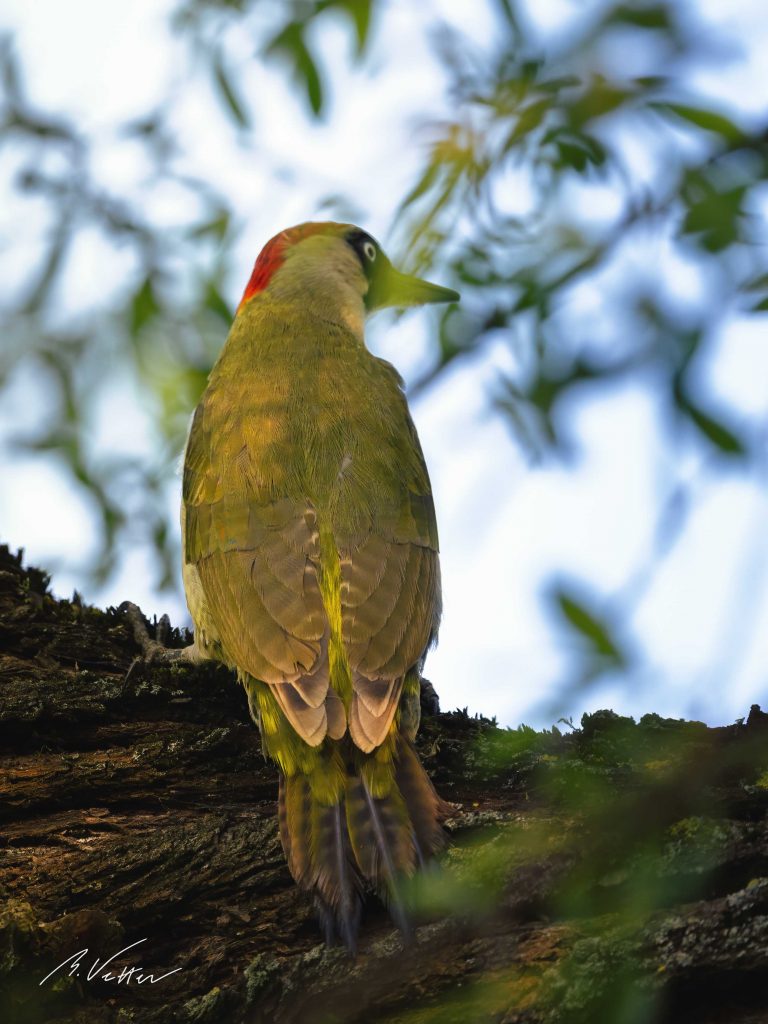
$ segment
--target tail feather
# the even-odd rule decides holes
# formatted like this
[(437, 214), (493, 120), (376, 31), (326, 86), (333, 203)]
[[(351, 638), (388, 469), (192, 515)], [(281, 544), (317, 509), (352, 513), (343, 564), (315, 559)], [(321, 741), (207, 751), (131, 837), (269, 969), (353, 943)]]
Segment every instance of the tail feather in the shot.
[(395, 784), (386, 796), (378, 798), (373, 797), (364, 777), (347, 780), (347, 819), (354, 852), (362, 873), (371, 886), (386, 902), (393, 920), (404, 935), (410, 937), (412, 930), (399, 891), (399, 881), (413, 873), (416, 857), (407, 810)]
[(404, 800), (413, 830), (414, 841), (418, 862), (422, 865), (445, 845), (445, 833), (441, 824), (447, 814), (447, 804), (438, 795), (429, 777), (423, 768), (413, 744), (404, 737), (400, 737), (395, 765), (396, 772), (395, 777), (398, 788)]
[(279, 814), (281, 840), (292, 875), (301, 888), (313, 893), (327, 941), (331, 943), (337, 934), (351, 951), (355, 949), (365, 889), (370, 888), (386, 900), (395, 923), (408, 936), (411, 929), (398, 892), (400, 881), (423, 865), (445, 842), (440, 820), (445, 811), (411, 743), (400, 735), (396, 747), (389, 790), (382, 794), (379, 788), (372, 790), (360, 763), (349, 768), (337, 801), (329, 805), (313, 795), (309, 776), (301, 773), (280, 777)]
[(312, 825), (312, 840), (314, 873), (311, 884), (317, 894), (330, 909), (339, 935), (348, 947), (354, 947), (362, 906), (363, 882), (356, 864), (347, 829), (343, 803), (328, 806), (315, 802), (313, 806)]
[(412, 872), (414, 853), (409, 833), (409, 822), (407, 808), (394, 782), (386, 796), (374, 798), (363, 777), (352, 776), (347, 779), (346, 794), (347, 824), (355, 856), (363, 875), (374, 887), (394, 885), (396, 879), (400, 874)]
[(337, 932), (349, 948), (354, 948), (361, 913), (363, 881), (357, 866), (347, 830), (343, 803), (328, 805), (313, 798), (308, 776), (299, 773), (288, 777), (280, 774), (278, 813), (281, 840), (291, 874), (302, 889), (314, 892), (326, 940), (330, 945)]
[(281, 839), (285, 855), (292, 875), (298, 884), (303, 887), (312, 870), (312, 858), (310, 846), (311, 828), (310, 818), (312, 802), (309, 781), (305, 775), (297, 774), (288, 779), (280, 772), (279, 779), (278, 814)]

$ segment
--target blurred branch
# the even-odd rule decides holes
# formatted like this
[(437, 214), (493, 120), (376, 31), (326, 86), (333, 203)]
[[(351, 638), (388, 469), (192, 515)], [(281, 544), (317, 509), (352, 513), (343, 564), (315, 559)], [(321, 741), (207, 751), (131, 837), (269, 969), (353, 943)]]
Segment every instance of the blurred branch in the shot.
[[(701, 386), (719, 326), (737, 309), (761, 312), (768, 307), (765, 207), (759, 198), (768, 181), (768, 140), (765, 123), (747, 125), (735, 114), (696, 94), (690, 83), (690, 68), (722, 59), (726, 47), (673, 4), (610, 4), (548, 48), (528, 25), (523, 4), (498, 3), (501, 30), (495, 44), (481, 52), (446, 27), (436, 34), (436, 48), (451, 78), (454, 120), (432, 123), (422, 171), (400, 207), (401, 247), (418, 270), (434, 262), (446, 263), (463, 292), (462, 308), (445, 312), (431, 362), (411, 388), (413, 395), (439, 383), (446, 368), (477, 357), (506, 337), (516, 369), (500, 375), (492, 400), (509, 424), (516, 441), (534, 462), (570, 455), (574, 449), (570, 412), (576, 400), (595, 400), (621, 383), (653, 379), (656, 400), (670, 411), (663, 425), (672, 452), (701, 451), (702, 472), (716, 476), (725, 460), (747, 472), (764, 453), (760, 423), (722, 401), (716, 404)], [(569, 654), (570, 677), (558, 691), (558, 709), (609, 675), (639, 673), (641, 651), (624, 649), (632, 611), (673, 541), (669, 533), (624, 587), (597, 608), (587, 580), (572, 592), (553, 582), (548, 601), (567, 634), (581, 636), (581, 648)], [(678, 259), (695, 266), (703, 283), (697, 299), (683, 304), (675, 297), (659, 253), (664, 246)], [(578, 313), (580, 297), (603, 291), (586, 318)], [(658, 520), (666, 523), (681, 497), (677, 487)], [(636, 46), (645, 68), (637, 62), (616, 60)], [(694, 507), (694, 493), (686, 487), (686, 513)], [(676, 516), (677, 537), (688, 517)], [(645, 259), (638, 273), (636, 255)]]
[[(764, 190), (768, 179), (767, 129), (699, 93), (692, 71), (727, 56), (724, 41), (709, 36), (691, 10), (670, 2), (610, 3), (585, 12), (567, 33), (541, 34), (515, 0), (487, 0), (498, 30), (483, 44), (435, 20), (427, 27), (448, 83), (449, 115), (421, 122), (424, 163), (401, 204), (397, 225), (405, 262), (418, 272), (438, 262), (462, 289), (462, 305), (444, 312), (432, 358), (410, 390), (415, 397), (504, 339), (513, 365), (500, 375), (489, 399), (533, 463), (575, 455), (574, 410), (633, 382), (651, 382), (669, 460), (696, 457), (705, 473), (750, 472), (764, 457), (764, 425), (702, 383), (713, 375), (713, 342), (726, 318), (738, 311), (763, 315), (768, 307)], [(1, 388), (20, 366), (32, 367), (49, 394), (37, 429), (10, 442), (19, 450), (53, 451), (98, 510), (102, 535), (93, 571), (104, 579), (124, 539), (155, 551), (163, 584), (171, 582), (176, 541), (163, 507), (188, 420), (230, 322), (229, 261), (241, 225), (228, 197), (190, 170), (173, 122), (182, 82), (111, 133), (110, 143), (136, 146), (148, 170), (139, 195), (129, 195), (99, 174), (97, 157), (105, 141), (58, 112), (37, 109), (26, 97), (23, 69), (8, 36), (0, 44), (0, 140), (15, 167), (18, 197), (46, 210), (46, 237), (17, 292), (6, 300)], [(311, 119), (327, 118), (334, 77), (323, 48), (327, 26), (342, 25), (350, 36), (350, 63), (370, 62), (375, 25), (390, 15), (383, 0), (311, 0), (287, 4), (249, 0), (182, 0), (170, 20), (181, 52), (207, 77), (223, 120), (245, 152), (265, 160), (256, 131), (261, 96), (254, 94), (251, 72), (260, 62), (285, 70)], [(627, 624), (634, 604), (664, 555), (660, 544), (646, 563), (606, 603), (593, 598), (589, 581), (549, 591), (568, 642), (577, 639), (586, 658), (573, 657), (575, 674), (591, 683), (611, 671), (634, 672), (640, 659)], [(119, 377), (140, 396), (152, 426), (152, 450), (143, 457), (112, 458), (96, 450), (92, 427), (105, 387)], [(62, 292), (84, 237), (103, 241), (127, 263), (123, 278), (105, 283), (100, 307), (76, 308)], [(587, 625), (591, 620), (622, 655), (594, 669)], [(681, 298), (674, 288), (674, 265), (687, 266), (697, 281), (695, 293)], [(346, 201), (333, 196), (330, 209), (346, 209)], [(684, 504), (689, 515), (696, 501), (691, 489)], [(127, 487), (137, 500), (126, 513)]]

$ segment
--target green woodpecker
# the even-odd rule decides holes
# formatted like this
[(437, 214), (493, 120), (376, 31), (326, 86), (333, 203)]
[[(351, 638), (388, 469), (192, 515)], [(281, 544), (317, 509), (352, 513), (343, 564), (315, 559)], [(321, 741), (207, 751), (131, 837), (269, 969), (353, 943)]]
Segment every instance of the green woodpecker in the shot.
[(220, 660), (238, 672), (266, 752), (279, 766), (279, 828), (289, 868), (300, 888), (313, 892), (328, 942), (339, 936), (354, 949), (364, 891), (372, 887), (388, 901), (396, 922), (407, 927), (396, 892), (399, 878), (411, 874), (442, 845), (444, 807), (421, 765), (413, 743), (419, 720), (420, 673), (426, 652), (436, 638), (441, 608), (438, 539), (429, 477), (398, 373), (389, 363), (371, 354), (364, 345), (365, 315), (379, 308), (458, 300), (457, 292), (397, 272), (372, 237), (348, 223), (308, 223), (283, 231), (266, 244), (256, 262), (230, 332), (193, 418), (184, 461), (182, 518), (185, 588), (199, 656)]

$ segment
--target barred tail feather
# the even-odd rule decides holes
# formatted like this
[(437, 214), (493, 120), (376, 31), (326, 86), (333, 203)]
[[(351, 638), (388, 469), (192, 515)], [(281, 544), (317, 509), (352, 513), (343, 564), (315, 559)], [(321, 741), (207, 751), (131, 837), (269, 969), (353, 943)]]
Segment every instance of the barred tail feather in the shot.
[(354, 952), (362, 907), (363, 881), (354, 858), (346, 825), (343, 802), (333, 805), (325, 805), (313, 797), (308, 777), (300, 773), (285, 777), (281, 772), (279, 782), (278, 813), (281, 842), (291, 874), (300, 888), (313, 892), (327, 943), (331, 946), (338, 934), (349, 949)]
[(411, 828), (406, 807), (394, 782), (386, 796), (374, 798), (363, 777), (352, 777), (347, 780), (346, 800), (348, 829), (356, 859), (362, 873), (372, 888), (386, 901), (394, 922), (407, 937), (412, 931), (398, 891), (398, 883), (401, 878), (412, 874), (415, 866), (415, 852), (411, 836)]
[(390, 790), (382, 795), (374, 795), (362, 772), (350, 769), (338, 801), (330, 806), (313, 796), (309, 776), (299, 773), (280, 777), (279, 806), (280, 835), (290, 871), (299, 886), (314, 895), (327, 943), (331, 944), (337, 936), (354, 952), (366, 887), (386, 900), (393, 920), (406, 936), (411, 930), (398, 890), (398, 882), (418, 869), (445, 843), (441, 822), (446, 806), (436, 793), (411, 742), (401, 736), (397, 740)]
[(303, 888), (312, 869), (312, 861), (309, 843), (310, 835), (311, 792), (308, 779), (305, 775), (298, 774), (287, 778), (280, 772), (279, 779), (278, 814), (281, 840), (290, 871), (296, 882)]
[(413, 838), (418, 862), (420, 867), (445, 845), (446, 836), (441, 824), (449, 814), (450, 806), (440, 798), (427, 774), (411, 741), (400, 735), (395, 764), (397, 786), (405, 802), (413, 831)]

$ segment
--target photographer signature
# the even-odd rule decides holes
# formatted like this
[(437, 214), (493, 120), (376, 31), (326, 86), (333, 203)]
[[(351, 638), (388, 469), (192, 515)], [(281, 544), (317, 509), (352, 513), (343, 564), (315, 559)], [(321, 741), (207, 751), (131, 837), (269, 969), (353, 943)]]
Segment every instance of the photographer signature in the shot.
[[(90, 981), (96, 979), (104, 981), (115, 981), (119, 984), (123, 982), (129, 983), (134, 980), (139, 984), (146, 982), (154, 984), (181, 970), (181, 968), (176, 968), (157, 977), (150, 973), (146, 973), (143, 967), (137, 966), (125, 967), (117, 975), (110, 970), (106, 970), (109, 964), (124, 953), (148, 940), (144, 938), (133, 943), (120, 950), (102, 962), (97, 957), (87, 973), (86, 980)], [(85, 948), (67, 958), (50, 972), (39, 984), (41, 986), (58, 972), (69, 965), (69, 976), (80, 976), (82, 961), (87, 955), (89, 950)]]

